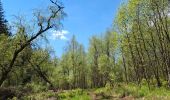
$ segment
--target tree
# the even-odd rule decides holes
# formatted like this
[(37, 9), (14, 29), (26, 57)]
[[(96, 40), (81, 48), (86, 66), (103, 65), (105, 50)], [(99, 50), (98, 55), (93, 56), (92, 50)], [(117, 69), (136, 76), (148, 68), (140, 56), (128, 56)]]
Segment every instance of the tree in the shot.
[[(8, 75), (12, 70), (16, 61), (17, 58), (20, 53), (29, 45), (36, 39), (45, 32), (46, 32), (50, 29), (58, 27), (58, 23), (53, 23), (60, 20), (59, 18), (61, 18), (62, 12), (63, 7), (60, 6), (57, 1), (49, 0), (52, 2), (53, 6), (50, 6), (49, 9), (50, 12), (48, 17), (43, 16), (41, 13), (41, 12), (36, 13), (37, 23), (38, 27), (37, 28), (38, 31), (26, 41), (24, 43), (20, 43), (20, 44), (17, 48), (13, 49), (14, 51), (11, 58), (8, 63), (8, 64), (2, 67), (6, 67), (5, 70), (4, 72), (3, 70), (0, 80), (0, 87), (6, 79), (7, 79)], [(20, 25), (19, 28), (24, 29), (26, 28), (21, 24), (22, 25), (18, 24)]]
[(0, 0), (0, 35), (3, 34), (9, 36), (11, 35), (8, 28), (7, 23), (7, 21), (4, 17), (4, 11), (2, 6), (2, 2)]
[(85, 57), (86, 59), (84, 48), (81, 44), (78, 43), (75, 36), (73, 36), (71, 40), (68, 44), (68, 48), (67, 46), (68, 51), (69, 52), (67, 52), (69, 56), (70, 66), (70, 70), (73, 76), (72, 79), (72, 84), (73, 88), (85, 88), (86, 86), (86, 64)]
[(60, 64), (58, 70), (59, 75), (57, 75), (59, 79), (59, 88), (66, 89), (83, 88), (87, 88), (87, 69), (86, 54), (84, 50), (84, 46), (78, 43), (75, 36), (74, 35), (68, 43), (66, 47), (65, 51), (60, 60)]
[(93, 36), (90, 41), (90, 45), (88, 54), (89, 56), (89, 58), (87, 58), (91, 61), (89, 61), (91, 72), (92, 87), (100, 87), (102, 81), (101, 80), (100, 82), (101, 78), (99, 71), (99, 58), (102, 51), (102, 44), (101, 40), (97, 37)]
[[(35, 49), (30, 60), (28, 59), (30, 61), (28, 61), (30, 65), (33, 69), (32, 70), (36, 73), (38, 73), (34, 76), (37, 76), (37, 74), (40, 78), (41, 79), (45, 82), (49, 84), (51, 88), (54, 88), (54, 86), (49, 77), (51, 72), (54, 68), (52, 64), (53, 64), (51, 59), (50, 56), (50, 52), (49, 50), (37, 49), (36, 51)], [(34, 78), (33, 76), (32, 78)]]
[(121, 43), (120, 47), (123, 65), (126, 72), (132, 72), (130, 73), (125, 73), (126, 75), (125, 76), (129, 75), (128, 76), (129, 80), (134, 81), (140, 84), (142, 80), (146, 80), (149, 87), (150, 83), (154, 81), (155, 80), (158, 87), (160, 87), (162, 82), (161, 83), (161, 79), (164, 79), (169, 81), (170, 77), (169, 70), (169, 37), (168, 31), (169, 23), (168, 25), (169, 20), (168, 15), (168, 0), (159, 1), (157, 0), (150, 0), (152, 1), (144, 0), (129, 0), (128, 2), (124, 3), (120, 10), (119, 10), (116, 22), (118, 34), (119, 32), (121, 37), (120, 39)]

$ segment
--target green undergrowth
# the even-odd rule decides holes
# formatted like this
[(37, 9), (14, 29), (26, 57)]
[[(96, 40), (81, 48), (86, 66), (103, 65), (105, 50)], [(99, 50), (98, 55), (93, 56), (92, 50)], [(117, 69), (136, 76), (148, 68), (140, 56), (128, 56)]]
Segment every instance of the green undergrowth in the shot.
[(141, 100), (139, 99), (146, 100), (170, 100), (170, 90), (168, 90), (168, 88), (163, 87), (159, 88), (155, 88), (151, 87), (149, 89), (147, 85), (143, 85), (139, 86), (134, 84), (118, 84), (113, 87), (109, 87), (107, 86), (102, 88), (86, 89), (85, 90), (81, 89), (69, 90), (64, 90), (56, 92), (51, 91), (47, 90), (48, 91), (39, 92), (39, 90), (36, 94), (35, 92), (28, 95), (24, 96), (19, 99), (15, 98), (12, 99), (15, 100), (52, 100), (90, 100), (94, 99), (101, 100), (111, 100), (115, 99), (118, 100), (124, 98), (129, 100), (134, 99)]
[(61, 100), (90, 100), (90, 98), (87, 91), (85, 90), (79, 89), (75, 89), (77, 90), (72, 90), (64, 91), (58, 94), (58, 99)]
[(121, 85), (116, 86), (113, 91), (114, 91), (114, 93), (118, 95), (118, 97), (122, 98), (129, 97), (133, 97), (135, 99), (140, 99), (140, 98), (148, 100), (152, 99), (156, 100), (154, 99), (159, 100), (170, 100), (170, 90), (164, 87), (156, 88), (155, 88), (151, 86), (150, 89), (147, 85), (143, 85), (139, 86), (134, 84), (127, 84), (129, 85), (123, 84), (119, 84)]
[(76, 89), (74, 90), (65, 90), (57, 92), (50, 91), (35, 93), (25, 96), (24, 96), (19, 99), (18, 99), (15, 97), (14, 96), (13, 100), (49, 100), (47, 99), (52, 100), (91, 100), (89, 96), (88, 97), (88, 92), (85, 90), (80, 89)]

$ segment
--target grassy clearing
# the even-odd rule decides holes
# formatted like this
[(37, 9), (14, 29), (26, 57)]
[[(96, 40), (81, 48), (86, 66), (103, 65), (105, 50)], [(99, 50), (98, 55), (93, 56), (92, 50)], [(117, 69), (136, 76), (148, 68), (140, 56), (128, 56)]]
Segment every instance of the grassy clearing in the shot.
[[(49, 91), (45, 92), (35, 93), (25, 96), (19, 99), (26, 100), (95, 100), (93, 99), (98, 100), (118, 100), (124, 98), (122, 99), (129, 100), (135, 99), (149, 100), (170, 100), (170, 90), (167, 89), (162, 87), (163, 88), (153, 88), (151, 87), (150, 89), (146, 86), (145, 85), (139, 86), (132, 84), (127, 84), (129, 85), (123, 84), (119, 84), (114, 87), (115, 88), (108, 87), (93, 89), (82, 90), (82, 89), (69, 90), (65, 90), (58, 92)], [(17, 98), (13, 98), (13, 100), (18, 100)]]

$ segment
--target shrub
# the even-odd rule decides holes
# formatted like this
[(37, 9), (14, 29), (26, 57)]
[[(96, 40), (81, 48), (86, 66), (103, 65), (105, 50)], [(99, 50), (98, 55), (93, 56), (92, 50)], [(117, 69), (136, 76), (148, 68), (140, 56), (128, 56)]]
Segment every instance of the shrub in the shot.
[(140, 89), (139, 87), (138, 93), (139, 94), (135, 96), (138, 98), (140, 98), (145, 96), (150, 93), (148, 92), (150, 91), (148, 87), (146, 85), (142, 85)]
[(33, 83), (29, 83), (25, 85), (27, 86), (23, 87), (32, 91), (30, 92), (36, 93), (44, 91), (47, 91), (48, 90), (47, 86), (42, 85), (42, 84)]

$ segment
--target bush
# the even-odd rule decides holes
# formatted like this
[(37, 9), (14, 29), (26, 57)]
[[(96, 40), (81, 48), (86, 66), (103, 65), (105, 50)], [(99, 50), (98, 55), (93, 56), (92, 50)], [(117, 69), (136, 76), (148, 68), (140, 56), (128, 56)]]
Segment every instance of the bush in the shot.
[(149, 94), (149, 90), (150, 91), (148, 87), (145, 85), (141, 85), (143, 86), (139, 89), (138, 94), (136, 97), (138, 97), (136, 98), (147, 96), (145, 95)]
[(163, 87), (167, 87), (168, 85), (168, 81), (163, 81), (162, 84)]
[(30, 90), (32, 91), (30, 92), (36, 93), (44, 91), (47, 91), (48, 90), (47, 86), (42, 85), (42, 84), (33, 83), (30, 83), (26, 84), (27, 85), (23, 88)]
[(63, 92), (58, 94), (58, 99), (61, 100), (90, 100), (89, 95), (88, 97), (87, 92), (81, 89), (75, 89), (77, 90), (73, 90), (63, 91)]
[(128, 96), (132, 96), (136, 98), (140, 98), (146, 96), (149, 92), (149, 88), (147, 86), (143, 85), (141, 88), (134, 84), (129, 84), (127, 85), (123, 84), (118, 87), (116, 87), (115, 91), (119, 96), (121, 98)]
[(142, 79), (141, 84), (143, 85), (147, 85), (147, 83), (146, 79)]
[(21, 100), (45, 100), (51, 98), (56, 98), (57, 99), (58, 98), (58, 94), (53, 92), (47, 91), (49, 92), (44, 92), (36, 93), (26, 96), (22, 97)]

